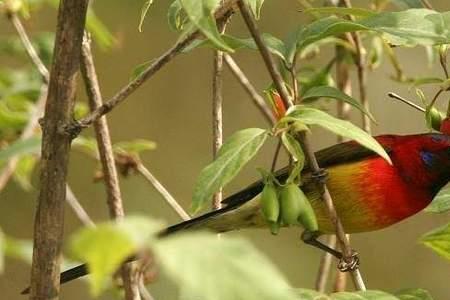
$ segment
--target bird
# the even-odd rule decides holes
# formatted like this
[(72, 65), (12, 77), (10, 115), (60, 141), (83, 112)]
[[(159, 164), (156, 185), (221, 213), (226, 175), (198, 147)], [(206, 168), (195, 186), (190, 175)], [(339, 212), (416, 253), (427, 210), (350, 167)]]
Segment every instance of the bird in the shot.
[[(428, 206), (436, 195), (450, 180), (450, 136), (442, 133), (424, 133), (408, 135), (382, 135), (374, 137), (390, 157), (392, 164), (371, 150), (353, 141), (343, 142), (315, 152), (320, 167), (326, 170), (326, 184), (333, 199), (336, 211), (341, 221), (346, 233), (357, 233), (373, 231), (388, 227), (416, 214)], [(160, 238), (185, 230), (207, 229), (217, 232), (224, 232), (253, 227), (266, 227), (267, 223), (262, 213), (259, 195), (264, 187), (264, 182), (259, 180), (223, 200), (221, 209), (209, 212), (187, 221), (170, 226), (159, 233)], [(318, 231), (313, 238), (323, 234), (333, 234), (336, 230), (330, 220), (326, 206), (322, 199), (323, 185), (306, 163), (301, 175), (301, 189), (305, 193), (313, 208), (318, 222)], [(61, 273), (61, 284), (88, 274), (87, 265), (81, 265)], [(288, 176), (288, 167), (276, 171), (275, 176), (281, 182), (285, 181)]]

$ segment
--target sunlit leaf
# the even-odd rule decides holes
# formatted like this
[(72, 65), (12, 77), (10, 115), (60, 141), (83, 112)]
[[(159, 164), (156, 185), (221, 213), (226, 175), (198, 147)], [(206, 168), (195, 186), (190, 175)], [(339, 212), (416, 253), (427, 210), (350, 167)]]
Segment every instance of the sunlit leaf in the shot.
[(422, 289), (418, 288), (420, 289), (405, 289), (395, 293), (395, 294), (399, 300), (433, 300), (433, 299), (431, 295), (427, 290)]
[(369, 116), (372, 121), (374, 121), (374, 118), (370, 112), (368, 112), (360, 102), (349, 96), (338, 89), (330, 86), (316, 86), (306, 91), (306, 93), (302, 96), (302, 100), (308, 102), (309, 99), (313, 99), (322, 97), (334, 99), (342, 101), (347, 103), (356, 108), (368, 116)]
[(378, 154), (391, 164), (391, 161), (388, 155), (382, 146), (370, 135), (358, 127), (347, 121), (338, 119), (320, 110), (311, 107), (301, 106), (293, 106), (288, 112), (287, 116), (279, 121), (282, 122), (287, 122), (291, 120), (296, 121), (300, 121), (308, 125), (318, 125), (338, 135), (354, 140), (362, 145)]
[(450, 223), (446, 225), (435, 229), (422, 236), (421, 241), (423, 244), (429, 247), (446, 259), (450, 260)]
[(25, 190), (29, 191), (32, 187), (31, 182), (32, 173), (34, 169), (37, 162), (37, 160), (36, 156), (32, 155), (22, 155), (18, 161), (18, 162), (14, 171), (13, 177), (16, 182)]
[(20, 260), (29, 264), (31, 264), (32, 260), (32, 256), (33, 246), (32, 242), (29, 240), (24, 240), (13, 238), (9, 236), (5, 238), (5, 246), (4, 250), (5, 252), (5, 256), (9, 257), (10, 258), (14, 258)]
[(330, 297), (326, 295), (321, 293), (314, 290), (299, 288), (295, 288), (297, 289), (293, 289), (294, 293), (298, 296), (298, 300), (331, 300), (331, 298)]
[(137, 78), (142, 75), (142, 74), (149, 66), (153, 64), (154, 60), (152, 60), (154, 59), (150, 60), (138, 65), (134, 68), (130, 77), (130, 81), (134, 81)]
[(183, 13), (183, 9), (179, 1), (175, 0), (176, 1), (173, 1), (168, 10), (167, 17), (168, 23), (170, 28), (174, 31), (178, 31), (183, 29), (183, 25), (187, 22), (187, 16)]
[(0, 150), (0, 161), (4, 161), (9, 159), (15, 156), (27, 154), (32, 154), (40, 152), (41, 138), (39, 137), (33, 137), (23, 140), (19, 140), (13, 143), (5, 148)]
[(146, 218), (140, 217), (129, 217), (119, 222), (111, 222), (100, 224), (95, 228), (84, 228), (80, 230), (72, 236), (69, 242), (69, 248), (74, 258), (83, 261), (87, 262), (91, 275), (89, 278), (92, 292), (94, 296), (98, 296), (106, 286), (112, 275), (122, 263), (131, 255), (143, 247), (148, 245), (155, 235), (161, 228), (160, 224), (153, 222)]
[(398, 300), (398, 298), (385, 292), (372, 290), (367, 290), (369, 291), (346, 292), (341, 292), (332, 294), (331, 297), (332, 300)]
[(429, 206), (425, 209), (427, 212), (438, 213), (443, 213), (449, 211), (450, 211), (450, 188), (446, 188), (446, 189), (441, 190), (433, 200)]
[(261, 8), (264, 2), (264, 0), (245, 0), (247, 3), (252, 12), (256, 19), (259, 19), (260, 17)]
[(297, 161), (303, 166), (305, 158), (304, 155), (303, 151), (298, 141), (290, 134), (286, 132), (283, 132), (282, 136), (281, 136), (283, 144), (289, 152), (295, 159)]
[(192, 210), (197, 213), (211, 198), (214, 193), (234, 178), (242, 168), (258, 151), (266, 139), (268, 134), (266, 130), (258, 128), (248, 128), (234, 133), (223, 145), (220, 149), (215, 160), (203, 169), (197, 179), (194, 189), (192, 204)]
[(150, 8), (153, 3), (153, 0), (146, 0), (143, 5), (143, 6), (141, 10), (141, 14), (138, 28), (139, 32), (142, 32), (142, 29), (143, 23)]
[(136, 140), (118, 142), (113, 145), (113, 150), (116, 152), (131, 154), (138, 154), (144, 151), (154, 150), (156, 148), (156, 144), (155, 142), (143, 139), (134, 139)]
[(376, 13), (375, 11), (362, 8), (358, 8), (354, 7), (350, 8), (344, 7), (335, 7), (331, 6), (329, 7), (319, 7), (309, 8), (304, 11), (307, 13), (319, 13), (330, 14), (351, 15), (356, 16), (367, 17), (375, 15)]
[(93, 158), (98, 158), (98, 147), (95, 138), (80, 135), (72, 141), (72, 148), (74, 149), (82, 152)]
[(228, 46), (222, 38), (219, 32), (213, 15), (214, 11), (218, 6), (220, 4), (220, 0), (179, 0), (184, 10), (192, 23), (198, 29), (218, 48), (225, 51), (233, 52), (233, 49)]
[(277, 299), (290, 300), (297, 299), (284, 278), (272, 263), (248, 242), (242, 239), (223, 237), (219, 240), (214, 234), (198, 233), (192, 233), (172, 237), (159, 241), (155, 248), (155, 252), (164, 271), (180, 288), (182, 299), (199, 299), (204, 300), (208, 299), (221, 300), (239, 299), (252, 300), (272, 300)]
[(391, 2), (395, 4), (397, 6), (402, 9), (417, 8), (423, 8), (423, 4), (422, 0), (391, 0)]

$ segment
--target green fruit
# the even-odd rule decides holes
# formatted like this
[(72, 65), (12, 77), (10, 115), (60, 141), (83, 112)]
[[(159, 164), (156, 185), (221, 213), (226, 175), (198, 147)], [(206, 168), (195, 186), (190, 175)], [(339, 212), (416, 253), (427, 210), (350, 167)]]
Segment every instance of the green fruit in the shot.
[(280, 229), (280, 224), (277, 222), (269, 222), (270, 228), (270, 230), (273, 235), (277, 235)]
[(445, 117), (438, 109), (433, 106), (433, 107), (428, 108), (426, 114), (428, 124), (435, 130), (439, 131), (443, 120)]
[(261, 206), (263, 214), (266, 220), (270, 223), (276, 223), (278, 219), (280, 211), (280, 207), (278, 199), (277, 191), (274, 185), (270, 183), (266, 184), (262, 192), (261, 197)]
[(318, 225), (315, 213), (309, 201), (302, 191), (301, 192), (302, 196), (301, 203), (301, 209), (298, 220), (301, 225), (307, 230), (313, 232), (317, 231), (318, 229)]
[(300, 200), (302, 196), (302, 192), (296, 184), (292, 183), (281, 188), (280, 195), (280, 208), (281, 220), (284, 224), (289, 225), (298, 224), (297, 220), (301, 211)]

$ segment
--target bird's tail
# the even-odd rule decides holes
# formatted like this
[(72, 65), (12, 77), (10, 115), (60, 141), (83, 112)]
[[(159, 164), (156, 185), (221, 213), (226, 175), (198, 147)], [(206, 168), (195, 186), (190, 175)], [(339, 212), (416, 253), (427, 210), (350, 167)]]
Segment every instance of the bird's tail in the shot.
[[(187, 230), (208, 230), (216, 232), (225, 232), (250, 227), (262, 227), (264, 223), (259, 207), (259, 198), (257, 196), (262, 189), (262, 184), (259, 182), (227, 198), (223, 202), (226, 206), (220, 209), (207, 213), (195, 218), (171, 226), (161, 231), (158, 236), (162, 238), (180, 232)], [(87, 265), (83, 264), (62, 272), (60, 279), (61, 284), (71, 281), (88, 274), (89, 272)], [(28, 294), (30, 290), (28, 286), (21, 294)], [(134, 258), (129, 259), (134, 261)]]

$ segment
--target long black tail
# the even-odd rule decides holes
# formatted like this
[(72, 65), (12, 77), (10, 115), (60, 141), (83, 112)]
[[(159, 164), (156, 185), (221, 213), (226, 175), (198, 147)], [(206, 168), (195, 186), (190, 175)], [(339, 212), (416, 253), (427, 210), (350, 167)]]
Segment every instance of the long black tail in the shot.
[[(171, 226), (165, 229), (157, 235), (162, 238), (178, 232), (190, 229), (194, 229), (209, 228), (208, 223), (215, 219), (217, 219), (238, 208), (253, 198), (260, 193), (263, 187), (263, 182), (258, 181), (244, 189), (224, 199), (223, 202), (226, 206), (220, 209), (206, 213), (200, 216)], [(88, 266), (86, 264), (82, 264), (61, 273), (60, 282), (62, 284), (66, 283), (89, 274)], [(228, 231), (234, 228), (232, 227), (212, 227), (212, 229), (218, 232)], [(27, 294), (31, 291), (29, 287), (22, 291), (22, 294)], [(134, 256), (128, 259), (128, 261), (132, 261), (136, 259)]]

